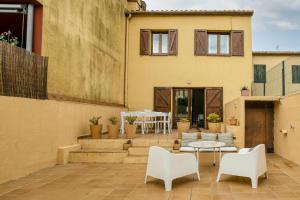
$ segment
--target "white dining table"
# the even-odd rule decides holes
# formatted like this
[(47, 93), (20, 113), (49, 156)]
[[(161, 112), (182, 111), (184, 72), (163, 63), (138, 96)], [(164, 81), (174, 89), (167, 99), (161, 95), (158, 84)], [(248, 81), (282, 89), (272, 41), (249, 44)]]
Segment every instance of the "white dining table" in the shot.
[[(167, 117), (168, 117), (168, 113), (161, 112), (147, 111), (136, 111), (132, 112), (121, 112), (121, 134), (123, 135), (125, 132), (125, 127), (126, 117), (129, 116), (133, 116), (140, 117), (144, 120), (142, 121), (145, 122), (146, 118), (151, 118), (162, 117), (163, 119), (163, 133), (166, 134), (166, 127), (168, 122)], [(142, 134), (144, 134), (144, 124), (142, 127)]]

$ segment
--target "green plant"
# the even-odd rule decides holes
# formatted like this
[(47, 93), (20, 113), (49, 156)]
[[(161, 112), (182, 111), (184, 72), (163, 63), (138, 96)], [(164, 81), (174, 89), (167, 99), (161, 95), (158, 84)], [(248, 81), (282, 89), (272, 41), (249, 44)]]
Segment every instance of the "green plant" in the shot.
[(181, 117), (180, 122), (187, 123), (190, 121), (186, 118), (182, 118)]
[(221, 121), (221, 119), (220, 115), (219, 115), (215, 113), (210, 113), (207, 118), (208, 121), (213, 123), (217, 123)]
[(19, 44), (18, 37), (14, 36), (11, 32), (12, 31), (6, 31), (8, 32), (4, 32), (0, 34), (0, 41), (3, 41), (8, 43), (14, 46), (17, 46)]
[(102, 116), (97, 116), (99, 117), (93, 117), (89, 120), (92, 125), (98, 125), (99, 124), (99, 120), (100, 120)]
[(113, 125), (116, 125), (119, 121), (117, 117), (112, 117), (108, 119)]
[(244, 86), (240, 89), (243, 90), (249, 90), (248, 86)]
[(136, 116), (128, 116), (124, 119), (131, 125), (133, 125), (137, 118)]

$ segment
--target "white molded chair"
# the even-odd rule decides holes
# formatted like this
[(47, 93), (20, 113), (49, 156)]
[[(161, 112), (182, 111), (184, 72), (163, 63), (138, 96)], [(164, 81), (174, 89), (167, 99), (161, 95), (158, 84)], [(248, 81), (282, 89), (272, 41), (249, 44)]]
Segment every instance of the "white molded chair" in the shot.
[(157, 125), (157, 130), (158, 134), (160, 132), (160, 128), (164, 129), (162, 128), (165, 122), (167, 126), (167, 130), (170, 135), (172, 131), (172, 114), (173, 113), (169, 112), (167, 118), (166, 116), (166, 121), (162, 120), (158, 120), (157, 122), (158, 126)]
[(145, 179), (145, 185), (147, 182), (147, 177), (150, 176), (159, 179), (163, 180), (165, 184), (165, 191), (171, 191), (172, 187), (172, 181), (177, 178), (185, 176), (196, 173), (200, 181), (200, 177), (198, 169), (198, 164), (196, 158), (193, 154), (188, 153), (178, 154), (171, 153), (165, 149), (157, 146), (152, 146), (149, 150), (148, 164)]
[(266, 160), (265, 145), (261, 144), (251, 149), (247, 148), (242, 149), (237, 153), (229, 153), (224, 155), (221, 161), (220, 165), (219, 174), (218, 172), (217, 182), (219, 182), (221, 175), (224, 174), (239, 176), (248, 177), (251, 179), (252, 184), (252, 188), (257, 188), (258, 177), (259, 177), (264, 174), (267, 178), (267, 167)]

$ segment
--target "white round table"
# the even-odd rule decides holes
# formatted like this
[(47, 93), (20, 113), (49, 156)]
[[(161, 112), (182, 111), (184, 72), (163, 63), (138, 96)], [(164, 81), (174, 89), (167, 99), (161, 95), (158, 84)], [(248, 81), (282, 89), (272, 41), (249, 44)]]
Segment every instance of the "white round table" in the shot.
[(199, 151), (203, 150), (204, 152), (208, 150), (213, 150), (214, 159), (213, 164), (215, 167), (215, 163), (216, 161), (215, 156), (216, 150), (219, 150), (219, 161), (221, 161), (221, 157), (222, 155), (221, 151), (221, 147), (225, 146), (225, 143), (221, 142), (213, 141), (196, 141), (188, 144), (189, 146), (194, 148), (194, 150), (197, 154), (197, 159), (199, 164)]

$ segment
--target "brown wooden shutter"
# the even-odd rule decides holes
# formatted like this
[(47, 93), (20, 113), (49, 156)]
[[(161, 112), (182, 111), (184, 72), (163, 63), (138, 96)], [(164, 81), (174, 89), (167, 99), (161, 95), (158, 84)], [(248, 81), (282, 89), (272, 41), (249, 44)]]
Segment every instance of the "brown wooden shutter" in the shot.
[(174, 29), (170, 30), (169, 29), (168, 34), (169, 41), (168, 44), (169, 44), (168, 51), (168, 55), (177, 55), (178, 45), (178, 31)]
[(206, 91), (206, 117), (211, 113), (216, 113), (223, 117), (223, 89), (221, 88), (207, 88)]
[(149, 30), (141, 29), (140, 32), (140, 55), (149, 55), (150, 51), (150, 37), (151, 31)]
[(231, 55), (234, 56), (244, 56), (244, 31), (240, 30), (234, 30), (232, 31), (231, 32)]
[(194, 54), (197, 56), (203, 56), (207, 55), (208, 49), (208, 41), (207, 30), (195, 30), (194, 43)]
[(154, 110), (160, 112), (171, 112), (171, 90), (173, 89), (166, 87), (155, 87), (154, 90)]

